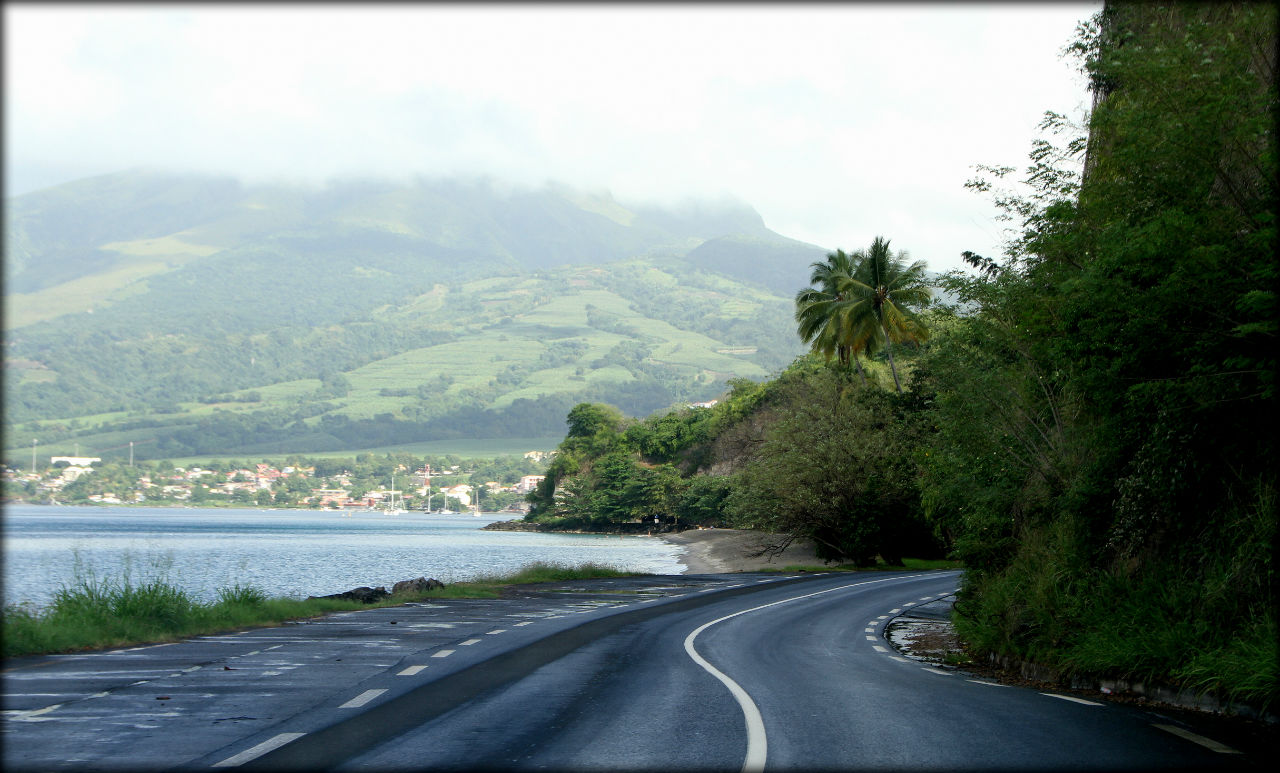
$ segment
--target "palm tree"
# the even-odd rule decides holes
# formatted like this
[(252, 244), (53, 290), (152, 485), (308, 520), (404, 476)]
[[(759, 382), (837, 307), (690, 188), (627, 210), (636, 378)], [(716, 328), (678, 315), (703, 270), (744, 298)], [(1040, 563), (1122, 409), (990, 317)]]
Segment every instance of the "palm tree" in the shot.
[(798, 292), (795, 299), (795, 316), (802, 341), (811, 345), (813, 351), (822, 353), (829, 361), (834, 354), (841, 365), (847, 366), (851, 358), (864, 382), (866, 378), (858, 358), (861, 353), (871, 354), (878, 346), (881, 334), (877, 326), (867, 324), (865, 319), (855, 326), (851, 324), (849, 319), (853, 304), (846, 295), (848, 283), (854, 278), (857, 267), (855, 257), (838, 250), (827, 255), (827, 262), (813, 262), (810, 284), (818, 286), (804, 289)]
[(922, 306), (932, 295), (925, 278), (926, 265), (922, 260), (907, 265), (907, 255), (901, 251), (895, 255), (889, 249), (889, 241), (877, 236), (869, 249), (848, 255), (840, 250), (828, 255), (826, 263), (812, 263), (811, 287), (797, 293), (795, 315), (801, 339), (829, 358), (835, 353), (844, 365), (851, 355), (862, 375), (858, 357), (861, 353), (870, 357), (881, 345), (885, 347), (897, 391), (902, 392), (892, 348), (893, 343), (922, 341), (928, 337), (928, 330), (915, 314), (912, 308)]

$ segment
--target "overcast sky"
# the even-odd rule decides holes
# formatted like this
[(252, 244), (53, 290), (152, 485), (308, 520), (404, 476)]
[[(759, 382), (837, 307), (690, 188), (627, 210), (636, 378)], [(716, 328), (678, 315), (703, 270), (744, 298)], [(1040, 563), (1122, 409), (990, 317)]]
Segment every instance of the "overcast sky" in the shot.
[(622, 202), (731, 197), (753, 206), (774, 231), (830, 249), (865, 247), (878, 234), (939, 270), (959, 267), (961, 250), (996, 254), (1000, 231), (991, 203), (962, 187), (976, 164), (1024, 166), (1036, 126), (1047, 109), (1082, 119), (1089, 101), (1083, 77), (1060, 51), (1102, 2), (1016, 4), (474, 5), (4, 4), (5, 195), (12, 196), (87, 176), (141, 166), (235, 174), (246, 180), (320, 181), (334, 175), (484, 174), (522, 186), (558, 181), (580, 188), (611, 191)]

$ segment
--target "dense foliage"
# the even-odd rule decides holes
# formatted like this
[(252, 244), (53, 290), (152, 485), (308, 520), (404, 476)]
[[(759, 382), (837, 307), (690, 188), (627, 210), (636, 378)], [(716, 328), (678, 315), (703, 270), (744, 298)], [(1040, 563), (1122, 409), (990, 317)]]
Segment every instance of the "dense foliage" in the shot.
[[(1073, 672), (1167, 678), (1269, 701), (1277, 693), (1274, 546), (1276, 527), (1275, 341), (1275, 7), (1268, 5), (1111, 5), (1075, 42), (1099, 96), (1085, 139), (1052, 113), (1044, 126), (1067, 135), (1065, 145), (1037, 144), (1028, 173), (1029, 197), (999, 192), (997, 200), (1022, 225), (1003, 262), (970, 255), (981, 276), (951, 276), (949, 287), (971, 311), (944, 324), (917, 371), (937, 394), (937, 439), (925, 471), (925, 497), (932, 517), (969, 567), (959, 618), (966, 636), (982, 651), (1033, 659)], [(1072, 170), (1088, 148), (1083, 179)]]
[(926, 311), (916, 324), (932, 333), (921, 349), (901, 358), (908, 389), (891, 392), (880, 357), (866, 385), (853, 370), (875, 336), (874, 317), (840, 313), (858, 271), (855, 256), (838, 252), (814, 267), (813, 287), (797, 296), (797, 322), (815, 352), (767, 383), (735, 382), (721, 404), (629, 421), (604, 405), (580, 405), (570, 414), (570, 432), (534, 501), (531, 518), (569, 523), (634, 522), (646, 519), (743, 526), (815, 541), (823, 557), (864, 564), (947, 547), (968, 569), (956, 616), (960, 631), (977, 653), (1033, 660), (1068, 673), (1165, 681), (1267, 706), (1277, 695), (1276, 577), (1273, 560), (1277, 527), (1276, 324), (1275, 7), (1247, 4), (1108, 5), (1073, 44), (1099, 96), (1087, 129), (1049, 112), (1043, 126), (1053, 138), (1035, 142), (1022, 195), (999, 187), (1013, 169), (990, 169), (971, 186), (992, 194), (1013, 229), (1004, 257), (964, 254), (976, 273), (955, 272), (941, 283), (955, 305)]

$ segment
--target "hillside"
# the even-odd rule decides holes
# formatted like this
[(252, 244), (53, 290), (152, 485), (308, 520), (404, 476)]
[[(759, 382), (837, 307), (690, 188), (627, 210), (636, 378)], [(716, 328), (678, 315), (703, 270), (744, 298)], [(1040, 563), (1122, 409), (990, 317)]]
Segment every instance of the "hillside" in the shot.
[(230, 179), (133, 171), (71, 183), (8, 200), (5, 240), (5, 459), (21, 460), (37, 438), (42, 452), (126, 455), (131, 440), (138, 458), (209, 453), (345, 450), (457, 438), (550, 437), (562, 434), (566, 409), (583, 399), (611, 402), (634, 415), (713, 396), (735, 375), (759, 379), (782, 367), (801, 350), (790, 321), (790, 298), (824, 250), (772, 233), (747, 206), (630, 210), (608, 197), (551, 186), (539, 191), (505, 191), (488, 182), (421, 180), (410, 183), (348, 181), (321, 187), (246, 185)]

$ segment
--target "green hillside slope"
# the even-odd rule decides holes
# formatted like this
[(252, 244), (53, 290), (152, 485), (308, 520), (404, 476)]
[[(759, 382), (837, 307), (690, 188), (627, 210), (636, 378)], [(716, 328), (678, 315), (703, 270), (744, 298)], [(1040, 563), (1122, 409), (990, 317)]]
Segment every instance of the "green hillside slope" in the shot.
[[(823, 251), (771, 233), (749, 208), (680, 212), (626, 209), (610, 198), (558, 189), (503, 193), (484, 183), (428, 181), (406, 184), (355, 181), (312, 189), (241, 185), (224, 180), (132, 172), (72, 184), (7, 201), (6, 310), (5, 428), (10, 460), (37, 438), (45, 450), (112, 456), (134, 451), (140, 458), (198, 453), (341, 450), (446, 439), (556, 436), (568, 407), (582, 399), (606, 401), (638, 416), (679, 402), (710, 398), (733, 376), (761, 378), (783, 366), (801, 349), (791, 328), (789, 296), (807, 279), (807, 264)], [(701, 244), (728, 239), (758, 246), (751, 259), (770, 262), (771, 283), (689, 257)]]

